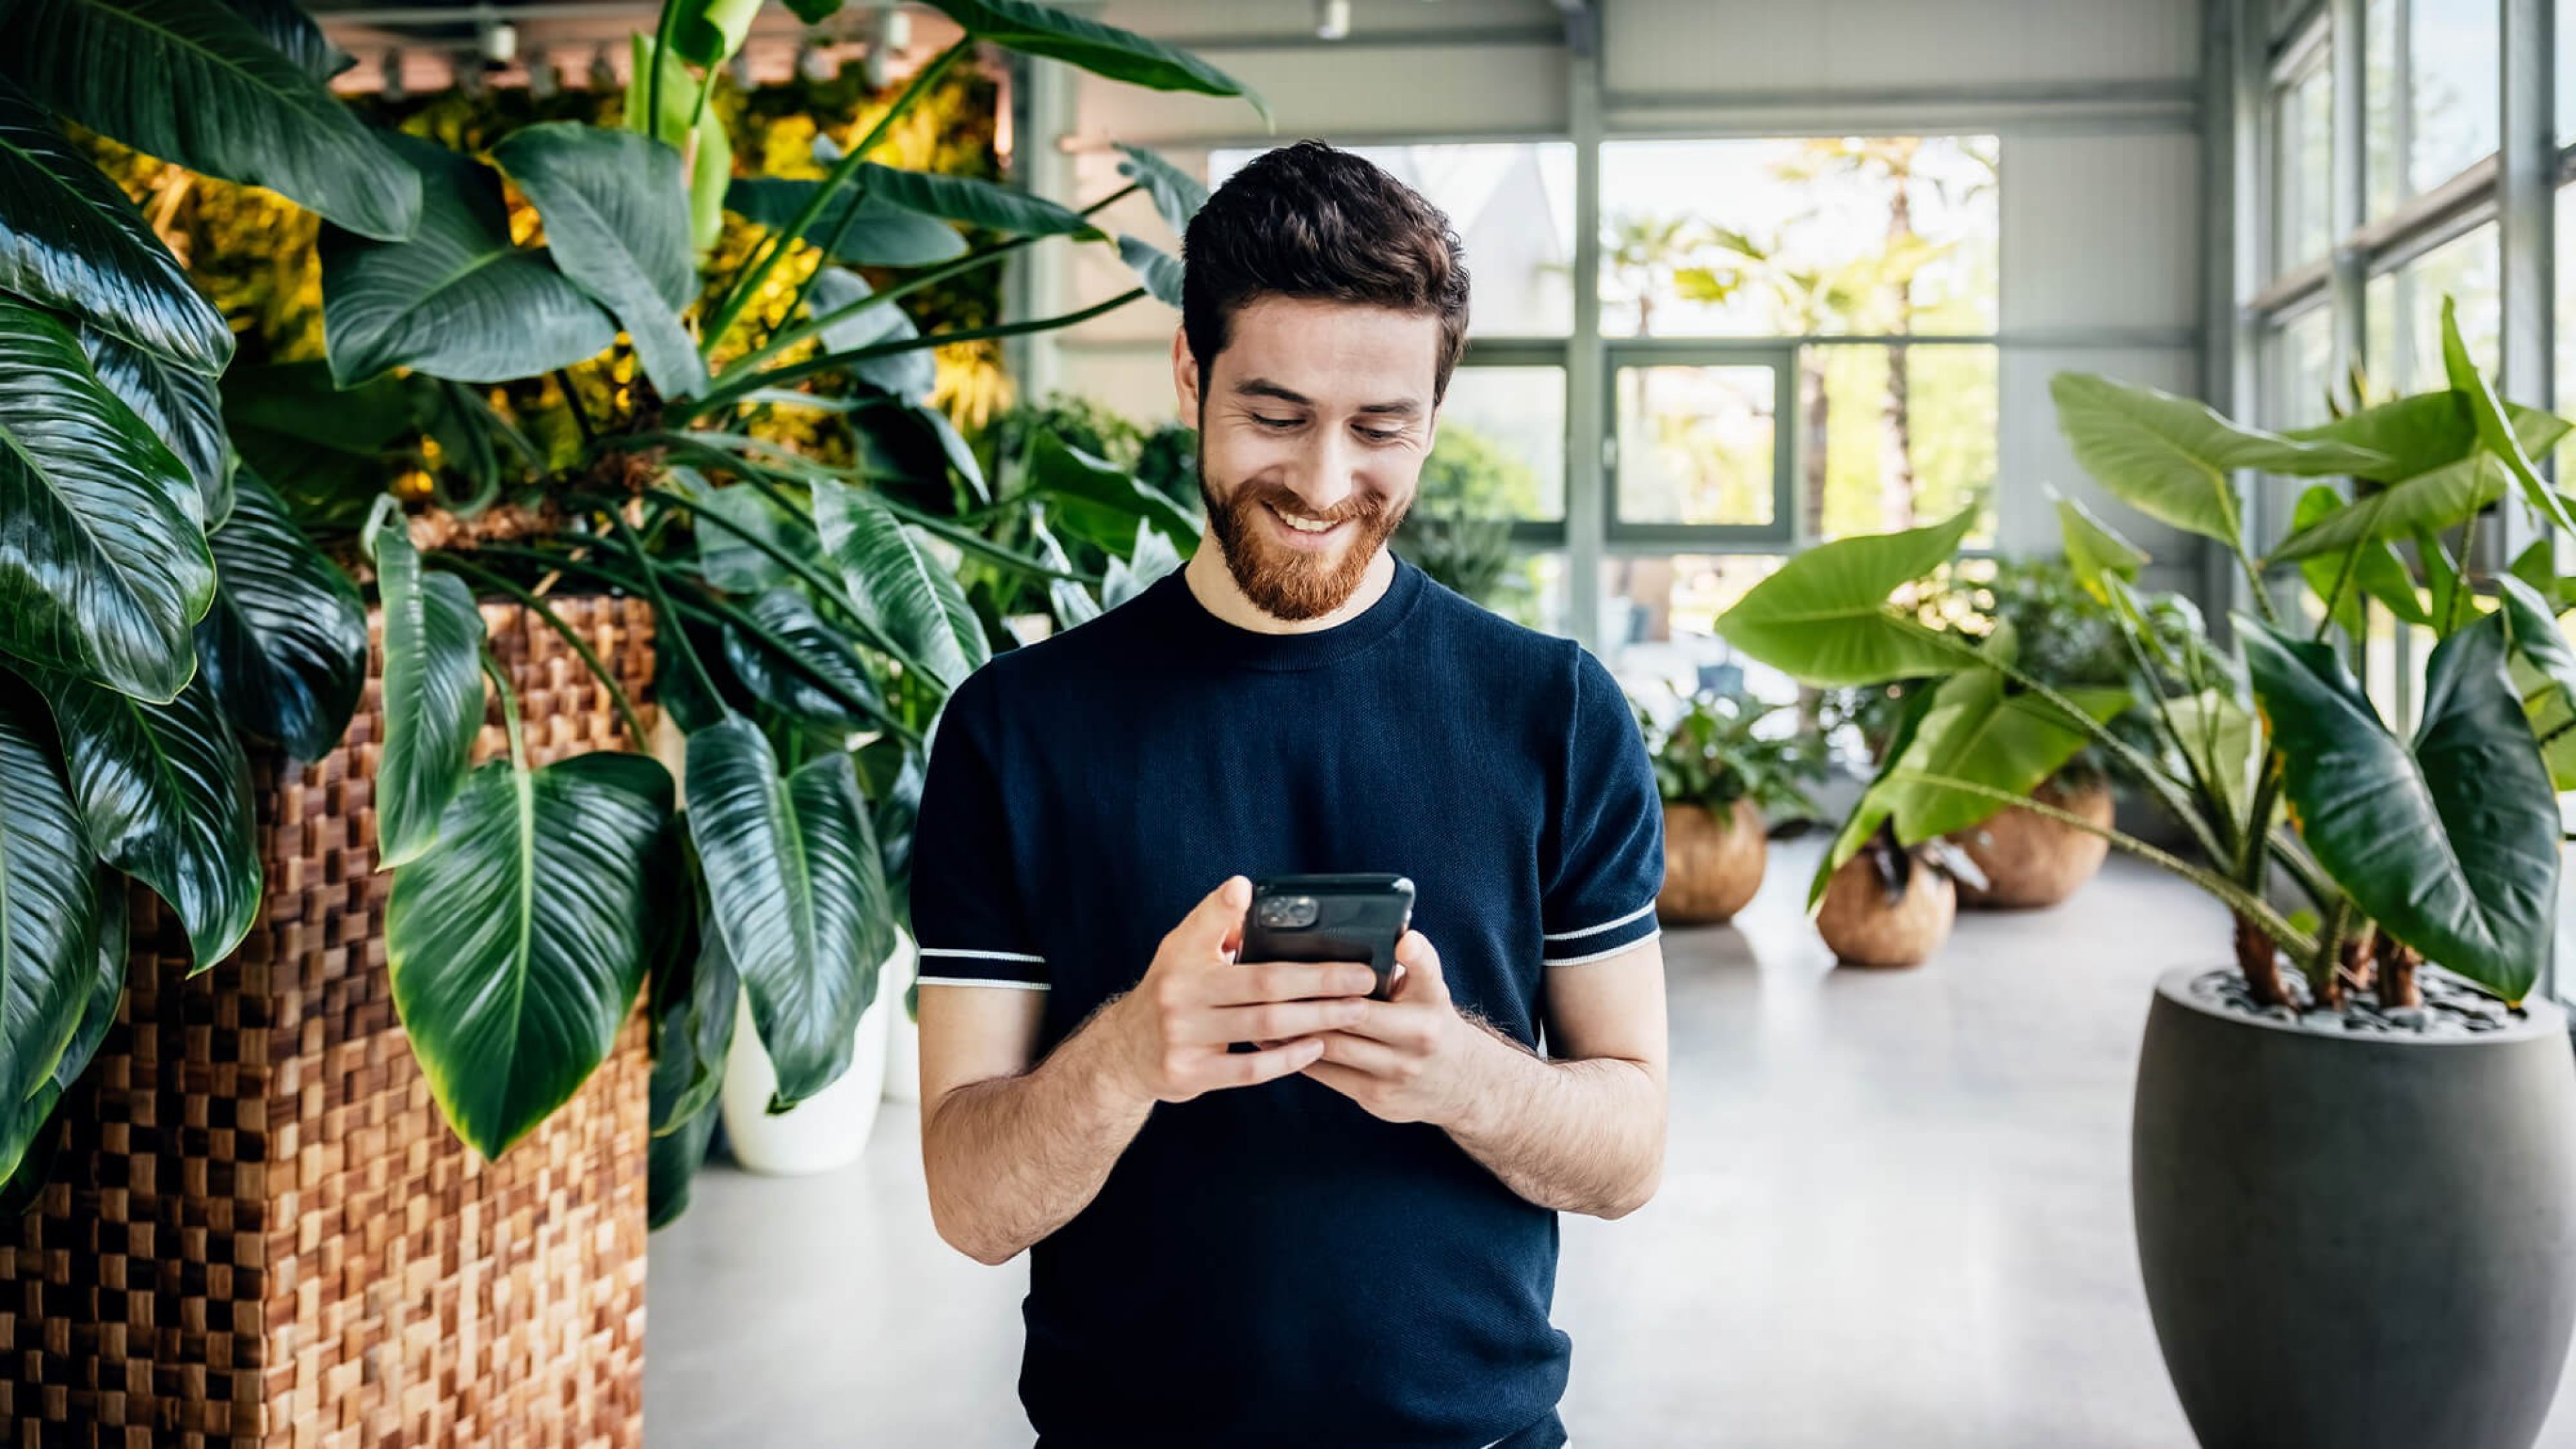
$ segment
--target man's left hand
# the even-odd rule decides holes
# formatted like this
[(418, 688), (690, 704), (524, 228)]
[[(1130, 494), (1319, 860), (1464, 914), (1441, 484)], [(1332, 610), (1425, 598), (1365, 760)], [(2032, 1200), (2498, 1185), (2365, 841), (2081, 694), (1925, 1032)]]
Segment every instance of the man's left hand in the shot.
[(1324, 1046), (1321, 1059), (1302, 1069), (1303, 1074), (1346, 1096), (1382, 1120), (1458, 1127), (1481, 1101), (1494, 1077), (1497, 1056), (1510, 1052), (1496, 1037), (1460, 1015), (1451, 1000), (1436, 950), (1421, 932), (1407, 930), (1394, 955), (1402, 969), (1389, 1001), (1362, 1001), (1365, 1014), (1355, 1026), (1319, 1034)]

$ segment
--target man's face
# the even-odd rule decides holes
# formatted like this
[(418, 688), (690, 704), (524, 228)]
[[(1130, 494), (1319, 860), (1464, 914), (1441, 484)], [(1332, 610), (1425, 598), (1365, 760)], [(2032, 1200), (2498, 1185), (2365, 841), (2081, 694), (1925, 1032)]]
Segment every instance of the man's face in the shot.
[(1242, 307), (1202, 392), (1196, 361), (1178, 340), (1173, 358), (1183, 408), (1197, 416), (1200, 433), (1199, 482), (1213, 533), (1235, 582), (1255, 605), (1283, 621), (1319, 618), (1346, 602), (1410, 506), (1434, 435), (1434, 386), (1440, 342), (1439, 322), (1431, 316), (1337, 302), (1272, 297)]

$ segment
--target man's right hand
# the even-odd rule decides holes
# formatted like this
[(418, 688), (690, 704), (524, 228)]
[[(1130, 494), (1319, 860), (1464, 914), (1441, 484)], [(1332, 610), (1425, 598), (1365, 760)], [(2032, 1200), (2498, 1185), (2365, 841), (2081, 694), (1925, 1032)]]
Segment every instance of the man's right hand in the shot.
[[(1236, 874), (1218, 886), (1164, 937), (1142, 981), (1106, 1008), (1094, 1027), (1107, 1028), (1110, 1070), (1122, 1087), (1143, 1099), (1181, 1103), (1211, 1090), (1257, 1084), (1300, 1071), (1321, 1056), (1319, 1034), (1357, 1024), (1376, 977), (1365, 963), (1239, 963), (1233, 960), (1252, 893), (1250, 879)], [(1231, 1053), (1235, 1041), (1272, 1044), (1252, 1053)]]

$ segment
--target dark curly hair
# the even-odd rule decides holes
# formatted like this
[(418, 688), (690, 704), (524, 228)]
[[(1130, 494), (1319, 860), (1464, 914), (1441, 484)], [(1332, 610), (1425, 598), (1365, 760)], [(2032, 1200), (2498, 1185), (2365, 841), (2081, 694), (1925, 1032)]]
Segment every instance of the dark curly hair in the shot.
[(1313, 139), (1265, 152), (1231, 176), (1195, 215), (1186, 230), (1183, 328), (1205, 387), (1214, 360), (1228, 342), (1232, 317), (1240, 308), (1267, 295), (1340, 301), (1436, 316), (1441, 336), (1433, 399), (1440, 399), (1463, 348), (1468, 320), (1469, 280), (1460, 244), (1445, 215), (1417, 193), (1365, 159)]

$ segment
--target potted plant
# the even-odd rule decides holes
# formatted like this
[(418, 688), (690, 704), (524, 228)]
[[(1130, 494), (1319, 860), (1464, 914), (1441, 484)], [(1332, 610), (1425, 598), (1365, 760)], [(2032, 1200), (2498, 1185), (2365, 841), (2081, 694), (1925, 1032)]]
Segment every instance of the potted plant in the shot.
[[(2088, 739), (2126, 766), (2193, 841), (2185, 855), (2103, 828), (2109, 843), (2198, 885), (2233, 916), (2232, 966), (2182, 965), (2158, 983), (2140, 1056), (2131, 1181), (2142, 1267), (2167, 1368), (2204, 1444), (2529, 1446), (2552, 1403), (2576, 1314), (2576, 1095), (2559, 1011), (2530, 997), (2548, 951), (2561, 863), (2557, 790), (2575, 783), (2576, 657), (2554, 613), (2567, 595), (2544, 540), (2511, 560), (2478, 560), (2482, 514), (2519, 505), (2553, 532), (2571, 529), (2567, 504), (2531, 466), (2568, 431), (2560, 418), (2503, 403), (2473, 365), (2445, 306), (2446, 383), (2286, 436), (2236, 425), (2195, 402), (2089, 375), (2061, 374), (2052, 389), (2076, 458), (2120, 501), (2224, 547), (2244, 571), (2254, 612), (2234, 616), (2232, 654), (2194, 640), (2164, 659), (2132, 587), (2142, 556), (2079, 506), (2060, 503), (2069, 567), (2116, 610), (2126, 645), (2191, 688), (2175, 698), (2134, 680), (2156, 726), (2152, 751), (2110, 730), (2114, 701), (2055, 689), (2020, 670), (2011, 649), (1923, 627), (1899, 601), (1948, 562), (1969, 520), (1827, 545), (1794, 559), (1722, 621), (1738, 649), (1826, 684), (1936, 675), (1930, 706), (1846, 823), (1828, 868), (1884, 826), (1908, 842), (1966, 827), (1977, 813), (2012, 804), (2094, 828), (2025, 796)], [(2331, 635), (2356, 593), (2423, 620), (2434, 635), (2418, 725), (2392, 730), (2346, 667)], [(2243, 533), (2235, 471), (2351, 480), (2310, 493), (2300, 525), (2261, 558)], [(2285, 608), (2271, 593), (2283, 573), (2315, 606)]]
[(1982, 881), (1974, 861), (1948, 839), (1936, 837), (1907, 845), (1900, 844), (1891, 825), (1883, 824), (1827, 877), (1814, 916), (1819, 934), (1841, 965), (1900, 970), (1924, 964), (1945, 945), (1955, 921), (1959, 893)]
[[(1141, 536), (1186, 549), (1194, 521), (1120, 471), (1063, 457), (999, 498), (929, 394), (931, 350), (1069, 324), (1178, 284), (1173, 260), (1066, 207), (991, 183), (880, 164), (889, 135), (930, 86), (988, 43), (1156, 89), (1243, 96), (1235, 81), (1180, 50), (1021, 0), (938, 0), (960, 37), (822, 152), (816, 179), (736, 179), (714, 90), (758, 7), (670, 0), (634, 53), (620, 124), (530, 124), (467, 151), (368, 126), (326, 87), (345, 61), (290, 4), (29, 0), (0, 15), (0, 207), (14, 264), (0, 276), (0, 958), (15, 1004), (0, 1022), (0, 1174), (42, 1211), (11, 1227), (19, 1270), (74, 1275), (7, 1328), (14, 1375), (67, 1337), (92, 1361), (43, 1371), (101, 1388), (17, 1395), (22, 1412), (106, 1423), (95, 1397), (123, 1385), (127, 1420), (224, 1433), (303, 1381), (340, 1381), (339, 1344), (401, 1284), (412, 1322), (481, 1314), (479, 1334), (536, 1356), (538, 1290), (467, 1292), (450, 1223), (390, 1242), (372, 1219), (542, 1199), (550, 1226), (505, 1271), (585, 1284), (574, 1313), (606, 1326), (639, 1323), (647, 1141), (657, 1222), (677, 1210), (706, 1141), (739, 999), (792, 1109), (844, 1074), (894, 938), (902, 867), (888, 839), (947, 693), (1001, 638), (975, 584), (1001, 574), (1085, 589), (1103, 580), (991, 538), (992, 519), (1040, 505), (1123, 560)], [(208, 177), (268, 187), (320, 215), (321, 364), (228, 371), (234, 336), (133, 205), (64, 134), (62, 120)], [(161, 1243), (150, 1273), (208, 1251), (209, 1317), (239, 1328), (222, 1375), (153, 1356), (186, 1346), (61, 1323), (126, 1276), (94, 1232), (103, 1192), (136, 1221), (235, 1222), (262, 1245)], [(1078, 313), (919, 335), (902, 302), (1045, 240), (1115, 248), (1143, 285)], [(619, 1329), (568, 1355), (492, 1365), (564, 1439), (633, 1436), (604, 1418), (634, 1412), (640, 1336)], [(1127, 153), (1128, 184), (1184, 224), (1200, 189), (1150, 152)], [(402, 1378), (437, 1367), (374, 1362), (342, 1417), (389, 1424)], [(302, 1267), (318, 1232), (323, 1255), (394, 1252), (365, 1273)], [(401, 1422), (422, 1439), (467, 1433), (442, 1405)], [(82, 1069), (100, 1051), (126, 1060), (112, 1087)], [(678, 779), (644, 748), (667, 720)], [(727, 228), (751, 239), (739, 266), (718, 265)], [(234, 1094), (203, 1141), (205, 1092)], [(243, 464), (256, 431), (281, 477)]]
[[(1665, 728), (1639, 710), (1663, 805), (1666, 868), (1656, 913), (1669, 924), (1713, 924), (1729, 920), (1754, 898), (1766, 871), (1768, 826), (1773, 819), (1816, 812), (1802, 785), (1823, 777), (1822, 743), (1819, 735), (1794, 729), (1794, 712), (1765, 706), (1742, 696), (1704, 693), (1691, 697), (1682, 713)], [(1778, 728), (1785, 715), (1792, 728)]]
[[(2090, 824), (2091, 829), (2064, 823), (2057, 816), (2010, 805), (1950, 838), (1984, 876), (1986, 885), (1959, 883), (1961, 904), (1981, 908), (2029, 909), (2053, 906), (2066, 900), (2098, 872), (2110, 848), (2100, 831), (2113, 824), (2117, 760), (2089, 740), (2031, 792), (2037, 803)], [(2063, 561), (2045, 558), (2000, 563), (1990, 577), (1962, 587), (1974, 616), (1988, 629), (2007, 627), (2020, 642), (2020, 669), (2061, 691), (2127, 687), (2135, 668), (2109, 603), (2083, 588)], [(2180, 647), (2182, 636), (2201, 632), (2197, 609), (2176, 594), (2139, 594), (2144, 626), (2161, 636), (2166, 654)], [(2108, 725), (2136, 745), (2152, 747), (2152, 726), (2143, 703), (2134, 702)], [(2158, 673), (2155, 686), (2167, 694), (2178, 692), (2177, 683)]]

